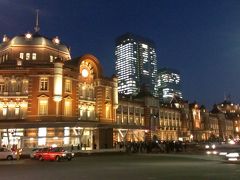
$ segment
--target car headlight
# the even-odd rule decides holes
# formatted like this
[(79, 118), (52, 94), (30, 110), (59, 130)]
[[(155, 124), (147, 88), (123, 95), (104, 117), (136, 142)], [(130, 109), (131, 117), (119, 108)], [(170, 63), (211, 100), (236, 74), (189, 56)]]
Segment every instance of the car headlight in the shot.
[(65, 152), (64, 154), (63, 152), (62, 156), (66, 156)]
[(213, 148), (211, 149), (215, 149), (216, 147), (216, 145), (214, 143), (211, 147)]
[(205, 149), (209, 149), (209, 145), (205, 145)]
[(211, 154), (211, 151), (208, 151), (205, 153), (210, 154)]
[(218, 152), (216, 151), (211, 152), (216, 155)]
[(224, 156), (228, 155), (227, 154), (227, 152), (220, 152), (219, 155)]
[(74, 156), (74, 153), (71, 153), (72, 157)]

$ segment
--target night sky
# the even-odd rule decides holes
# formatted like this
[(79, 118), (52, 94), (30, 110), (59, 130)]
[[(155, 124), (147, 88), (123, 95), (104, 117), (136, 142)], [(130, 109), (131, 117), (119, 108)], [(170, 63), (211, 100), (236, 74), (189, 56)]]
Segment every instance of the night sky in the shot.
[(0, 0), (0, 37), (6, 34), (11, 37), (15, 35), (23, 34), (29, 31), (33, 31), (35, 20), (35, 9), (40, 9), (40, 34), (50, 37), (59, 36), (62, 42), (71, 47), (72, 57), (80, 56), (86, 53), (90, 53), (96, 56), (100, 61), (103, 67), (105, 76), (111, 76), (114, 72), (114, 55), (115, 39), (124, 33), (131, 32), (155, 41), (159, 68), (165, 67), (174, 68), (180, 71), (182, 76), (182, 81), (183, 97), (191, 102), (196, 101), (201, 105), (202, 103), (209, 108), (215, 103), (221, 103), (224, 99), (224, 95), (230, 97), (233, 102), (238, 103), (240, 102), (240, 30), (240, 0), (20, 0)]

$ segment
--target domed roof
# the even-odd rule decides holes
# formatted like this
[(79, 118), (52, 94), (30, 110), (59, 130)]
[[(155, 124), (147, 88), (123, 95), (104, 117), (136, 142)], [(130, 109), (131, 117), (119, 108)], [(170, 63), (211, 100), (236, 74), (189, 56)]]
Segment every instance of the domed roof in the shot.
[(12, 38), (7, 41), (0, 44), (0, 49), (1, 49), (8, 46), (30, 46), (43, 45), (48, 47), (53, 48), (57, 50), (62, 51), (66, 53), (70, 53), (68, 48), (67, 45), (64, 44), (59, 42), (60, 43), (54, 43), (53, 40), (51, 40), (48, 38), (37, 33), (33, 34), (31, 34), (31, 38), (26, 38), (26, 35), (19, 35)]

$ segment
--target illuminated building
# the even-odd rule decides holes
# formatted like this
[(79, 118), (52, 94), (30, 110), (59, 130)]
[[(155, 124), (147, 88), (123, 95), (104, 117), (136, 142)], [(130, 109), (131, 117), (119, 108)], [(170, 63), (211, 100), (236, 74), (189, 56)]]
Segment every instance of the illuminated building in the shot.
[(170, 102), (174, 97), (182, 98), (181, 86), (181, 82), (180, 73), (177, 71), (173, 69), (165, 68), (158, 70), (157, 81), (157, 87), (158, 95), (161, 101), (168, 102)]
[(144, 102), (140, 101), (141, 102), (134, 100), (136, 99), (131, 99), (124, 97), (119, 96), (119, 105), (116, 112), (116, 124), (117, 124), (122, 127), (121, 128), (115, 129), (114, 132), (114, 142), (118, 142), (129, 141), (133, 142), (134, 141), (144, 141), (145, 139), (145, 130), (146, 130), (145, 126), (145, 122), (146, 118), (145, 117), (145, 113)]
[(156, 86), (157, 65), (157, 61), (155, 47), (154, 43), (150, 41), (132, 34), (128, 34), (121, 35), (116, 41), (115, 56), (116, 62), (115, 66), (116, 74), (118, 78), (118, 91), (120, 94), (131, 95), (135, 95), (139, 93), (140, 89), (143, 85), (148, 87), (150, 92), (154, 95), (156, 95), (156, 89), (155, 84)]
[(159, 129), (158, 136), (159, 136), (161, 140), (179, 140), (180, 135), (179, 133), (181, 130), (181, 113), (179, 109), (173, 106), (170, 106), (170, 104), (161, 104), (159, 114), (159, 121), (160, 119), (159, 125)]
[[(226, 119), (225, 115), (221, 112), (202, 115), (198, 105), (190, 105), (186, 102), (176, 102), (181, 98), (175, 98), (169, 103), (159, 104), (159, 99), (153, 96), (146, 87), (145, 92), (140, 91), (140, 83), (150, 82), (153, 93), (156, 56), (154, 48), (149, 44), (133, 39), (127, 39), (124, 44), (117, 46), (116, 55), (123, 54), (125, 45), (135, 54), (132, 48), (136, 48), (136, 54), (144, 52), (139, 61), (135, 60), (129, 62), (139, 62), (136, 67), (129, 64), (136, 72), (134, 83), (128, 83), (129, 87), (136, 87), (131, 90), (120, 87), (124, 81), (119, 76), (119, 80), (115, 76), (108, 78), (103, 76), (101, 64), (95, 56), (88, 54), (72, 59), (68, 46), (63, 43), (59, 37), (48, 38), (39, 34), (39, 28), (36, 24), (34, 33), (29, 32), (11, 38), (4, 34), (0, 47), (0, 145), (6, 145), (10, 147), (15, 144), (22, 148), (30, 148), (42, 146), (67, 146), (80, 144), (87, 149), (93, 149), (96, 145), (97, 149), (106, 148), (112, 148), (115, 142), (151, 141), (155, 138), (162, 140), (179, 140), (179, 138), (186, 140), (207, 140), (212, 133), (222, 137), (233, 135), (233, 130), (239, 136), (239, 115), (233, 107), (240, 107), (231, 105), (227, 108), (230, 113), (235, 113), (234, 124), (231, 118)], [(128, 69), (128, 65), (119, 65), (127, 59), (124, 55), (116, 64), (117, 72)], [(179, 82), (181, 78), (174, 74), (173, 82)], [(146, 68), (148, 61), (152, 62), (150, 70)], [(118, 97), (118, 92), (129, 95)], [(132, 77), (127, 74), (123, 78)], [(130, 96), (136, 92), (137, 96)]]
[[(222, 102), (216, 105), (215, 108), (217, 108), (219, 112), (223, 113), (227, 119), (231, 120), (233, 122), (226, 121), (229, 123), (222, 121), (221, 128), (221, 136), (224, 137), (222, 138), (231, 136), (238, 140), (240, 139), (240, 131), (239, 133), (240, 125), (240, 108), (239, 104), (236, 104), (231, 101), (230, 100), (228, 96), (228, 99), (224, 98), (226, 99)], [(234, 135), (232, 134), (232, 130), (234, 131)], [(232, 126), (233, 123), (233, 128)]]
[(205, 139), (204, 140), (206, 140), (206, 139), (212, 141), (218, 137), (219, 137), (219, 128), (218, 119), (217, 115), (213, 114), (208, 112), (206, 108), (202, 105), (200, 108), (200, 111), (203, 124), (204, 127), (203, 128), (205, 131), (205, 136), (204, 134)]
[(112, 147), (113, 141), (112, 137), (113, 131), (112, 123), (114, 122), (118, 102), (117, 77), (108, 78), (102, 77), (102, 68), (98, 59), (89, 53), (78, 58), (71, 58), (70, 51), (68, 47), (61, 41), (59, 37), (49, 38), (39, 34), (39, 28), (37, 24), (34, 33), (28, 32), (26, 34), (15, 36), (11, 38), (4, 34), (3, 40), (0, 44), (0, 145), (6, 145), (10, 147), (14, 144), (21, 148), (43, 146), (67, 146), (80, 144), (88, 149), (92, 149), (96, 143), (97, 148), (101, 148)]

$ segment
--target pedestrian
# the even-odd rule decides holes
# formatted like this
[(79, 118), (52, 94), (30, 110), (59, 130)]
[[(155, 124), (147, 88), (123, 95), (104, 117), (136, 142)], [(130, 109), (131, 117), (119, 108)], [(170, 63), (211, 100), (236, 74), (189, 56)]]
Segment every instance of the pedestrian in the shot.
[(187, 150), (187, 142), (184, 142), (183, 146), (185, 153)]
[(16, 159), (19, 160), (20, 158), (20, 150), (21, 149), (17, 148), (16, 153)]

